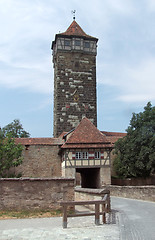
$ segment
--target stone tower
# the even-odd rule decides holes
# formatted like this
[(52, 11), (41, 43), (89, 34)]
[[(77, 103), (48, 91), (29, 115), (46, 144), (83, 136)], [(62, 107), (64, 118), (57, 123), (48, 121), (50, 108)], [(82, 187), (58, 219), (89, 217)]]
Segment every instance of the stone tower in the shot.
[(64, 131), (68, 132), (77, 126), (84, 116), (92, 121), (95, 126), (97, 126), (96, 86), (96, 65), (97, 43), (98, 39), (94, 37), (87, 35), (77, 23), (74, 19), (69, 27), (66, 31), (62, 33), (56, 34), (55, 39), (52, 43), (53, 56), (54, 70), (54, 137), (57, 137)]

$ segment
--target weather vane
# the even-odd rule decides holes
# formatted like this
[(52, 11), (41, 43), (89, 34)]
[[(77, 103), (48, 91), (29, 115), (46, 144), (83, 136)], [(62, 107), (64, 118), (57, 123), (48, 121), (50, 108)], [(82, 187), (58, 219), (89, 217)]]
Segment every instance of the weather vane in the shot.
[(71, 12), (73, 15), (73, 20), (75, 20), (75, 16), (76, 10), (72, 10)]

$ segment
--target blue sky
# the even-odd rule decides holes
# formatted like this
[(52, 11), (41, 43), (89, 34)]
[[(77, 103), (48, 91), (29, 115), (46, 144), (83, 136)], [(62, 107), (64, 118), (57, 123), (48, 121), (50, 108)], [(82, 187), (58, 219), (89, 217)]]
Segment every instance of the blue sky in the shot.
[(51, 47), (51, 43), (54, 38), (56, 33), (64, 32), (72, 22), (72, 16), (71, 11), (76, 9), (76, 20), (86, 33), (95, 37), (99, 38), (97, 60), (97, 93), (98, 115), (98, 129), (108, 131), (119, 131), (124, 132), (128, 126), (133, 112), (138, 112), (143, 111), (143, 108), (150, 100), (153, 106), (155, 103), (155, 0), (107, 0), (69, 0), (65, 1), (63, 0), (1, 0), (0, 3), (0, 126), (3, 127), (15, 119), (19, 119), (23, 125), (24, 129), (30, 133), (32, 137), (53, 137), (53, 72)]

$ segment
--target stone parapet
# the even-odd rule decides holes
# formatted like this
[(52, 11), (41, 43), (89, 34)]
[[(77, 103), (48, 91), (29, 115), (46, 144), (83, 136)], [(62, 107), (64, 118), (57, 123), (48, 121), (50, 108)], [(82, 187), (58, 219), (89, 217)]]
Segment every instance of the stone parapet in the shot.
[(63, 200), (68, 201), (74, 201), (74, 179), (70, 178), (29, 178), (9, 179), (5, 179), (1, 178), (0, 181), (0, 210), (14, 210), (37, 209), (56, 209), (60, 208), (59, 202)]
[(155, 202), (155, 186), (116, 186), (112, 185), (107, 188), (111, 191), (110, 192), (111, 196), (122, 197), (136, 199), (142, 200), (153, 201)]
[[(98, 189), (84, 188), (76, 187), (75, 190), (75, 201), (87, 201), (100, 200), (106, 195), (104, 194), (108, 194), (110, 198), (110, 191), (107, 189)], [(87, 207), (91, 209), (94, 210), (94, 206), (89, 205), (91, 206)]]

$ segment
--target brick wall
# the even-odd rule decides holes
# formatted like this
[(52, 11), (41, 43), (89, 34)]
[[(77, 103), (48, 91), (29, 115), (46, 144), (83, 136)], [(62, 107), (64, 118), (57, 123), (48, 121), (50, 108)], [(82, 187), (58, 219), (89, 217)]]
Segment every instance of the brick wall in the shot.
[(24, 145), (23, 155), (24, 159), (22, 164), (16, 168), (16, 173), (22, 173), (22, 177), (42, 177), (40, 178), (49, 177), (60, 177), (61, 175), (61, 157), (62, 156), (58, 155), (59, 150), (59, 146), (53, 145), (32, 145), (25, 147)]
[(108, 188), (110, 191), (111, 196), (122, 197), (136, 199), (142, 200), (155, 201), (155, 186), (109, 186)]
[(74, 179), (69, 178), (67, 179), (63, 178), (35, 179), (29, 178), (21, 179), (0, 179), (0, 208), (1, 210), (8, 209), (22, 210), (27, 209), (56, 209), (60, 207), (59, 205), (59, 201), (66, 200), (74, 200)]

